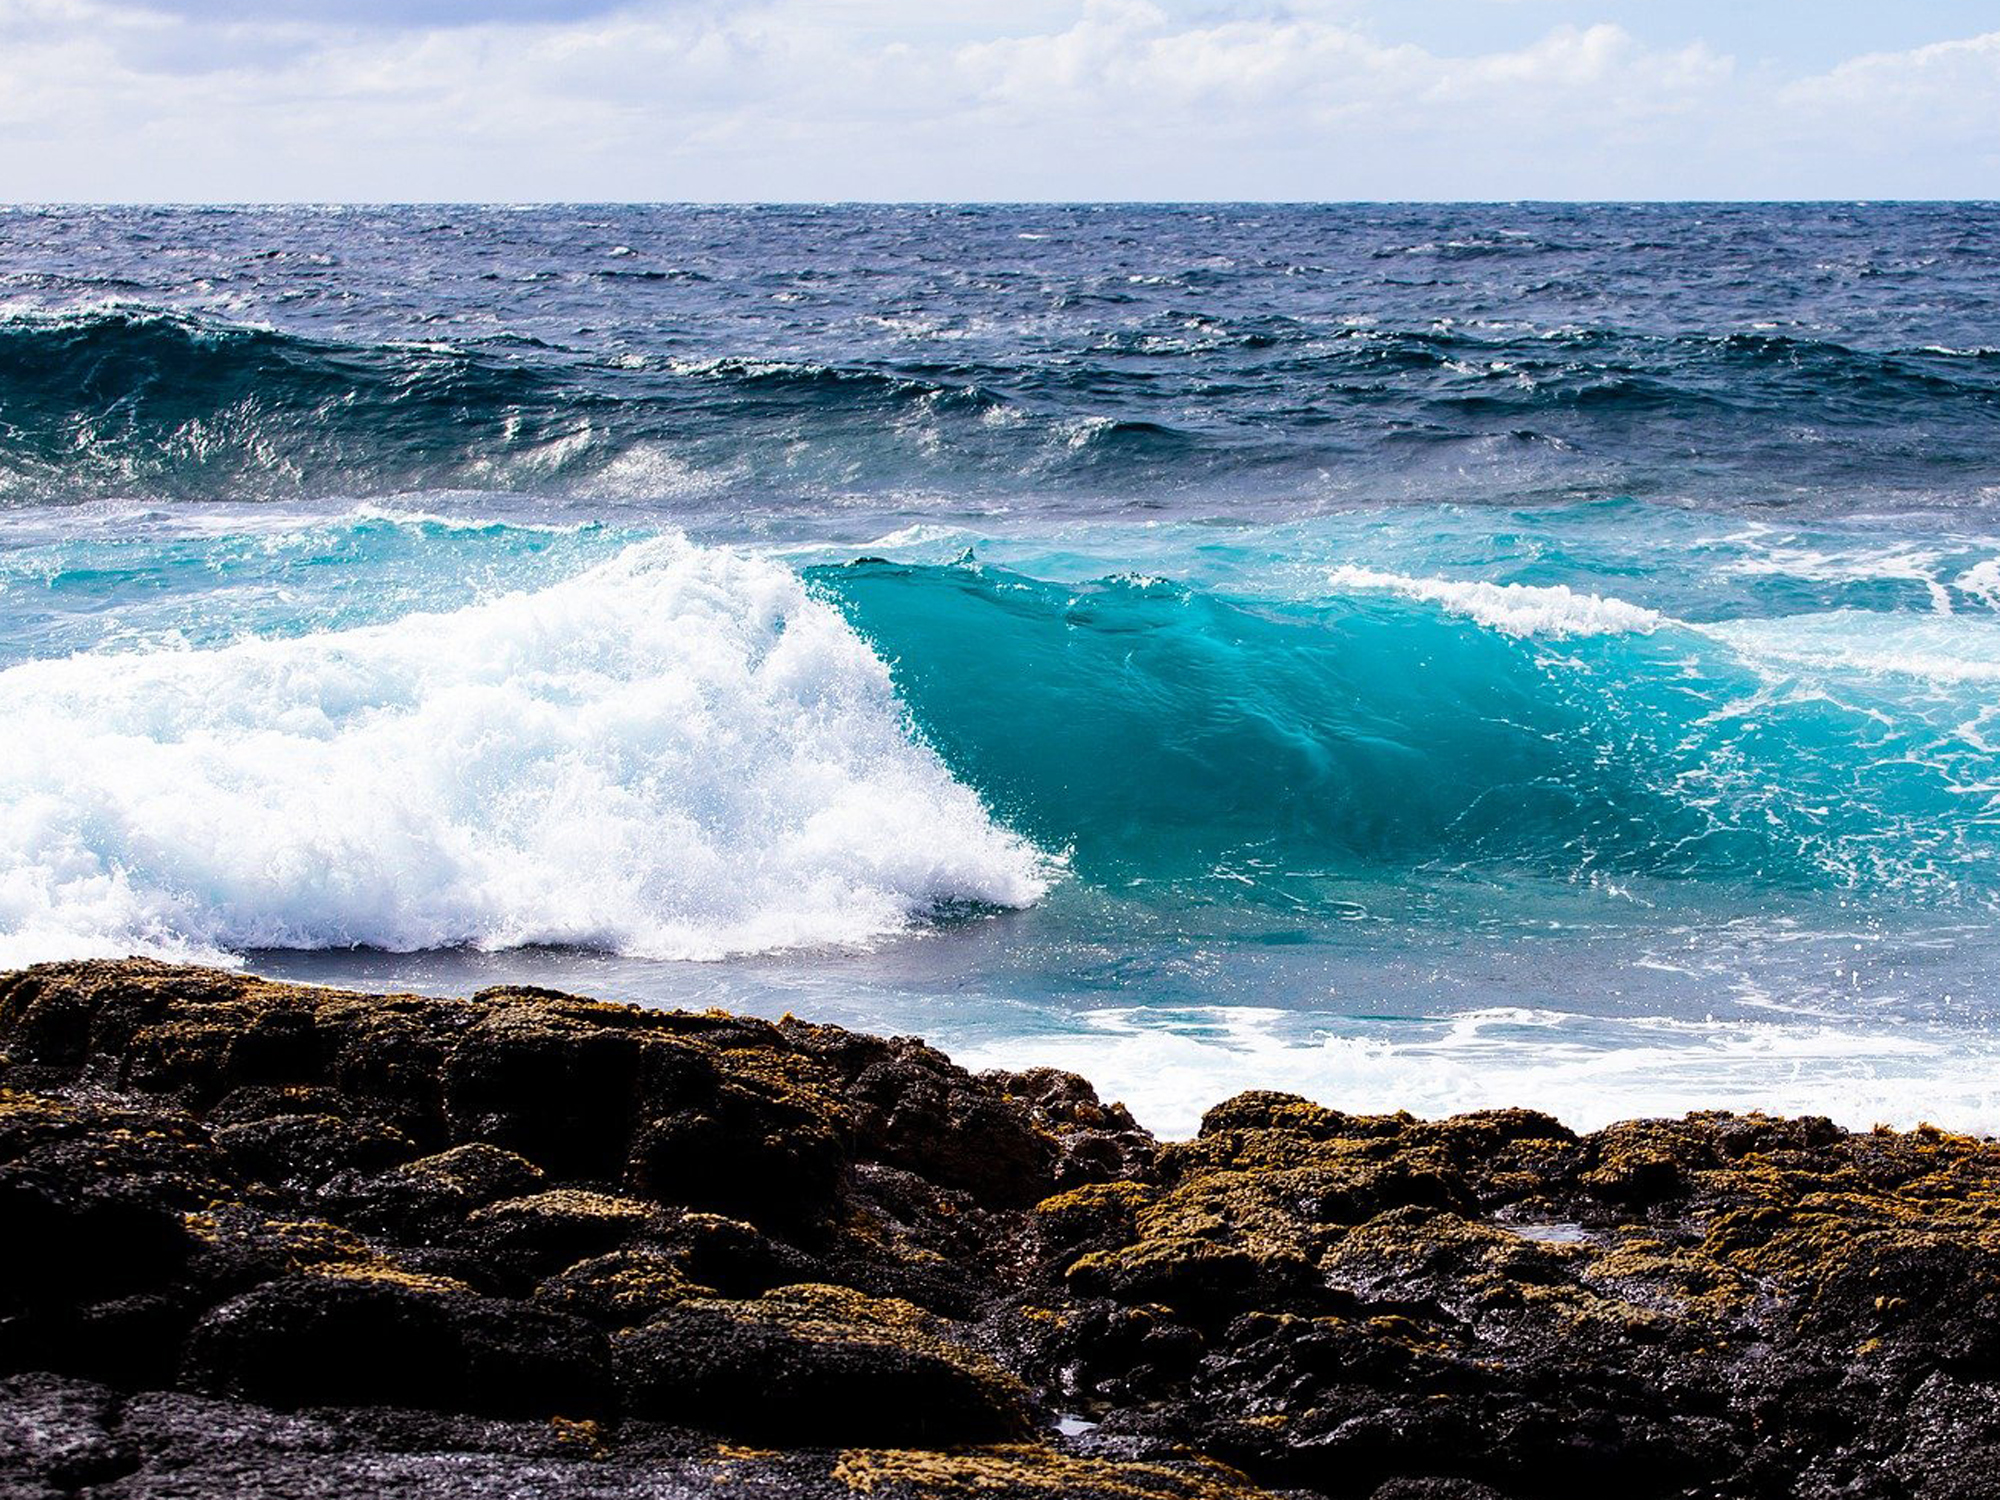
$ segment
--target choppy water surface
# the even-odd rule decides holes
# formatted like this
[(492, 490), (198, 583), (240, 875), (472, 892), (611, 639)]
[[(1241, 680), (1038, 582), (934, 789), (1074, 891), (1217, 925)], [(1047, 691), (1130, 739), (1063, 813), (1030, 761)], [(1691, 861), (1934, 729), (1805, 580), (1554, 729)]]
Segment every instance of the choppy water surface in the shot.
[(0, 961), (147, 950), (343, 982), (452, 989), (517, 977), (670, 1004), (718, 1004), (925, 1033), (971, 1061), (1068, 1063), (1174, 1131), (1237, 1087), (1288, 1087), (1352, 1108), (1539, 1104), (1579, 1123), (1715, 1103), (2000, 1129), (1993, 1036), (2000, 985), (2000, 207), (11, 210), (0, 226)]

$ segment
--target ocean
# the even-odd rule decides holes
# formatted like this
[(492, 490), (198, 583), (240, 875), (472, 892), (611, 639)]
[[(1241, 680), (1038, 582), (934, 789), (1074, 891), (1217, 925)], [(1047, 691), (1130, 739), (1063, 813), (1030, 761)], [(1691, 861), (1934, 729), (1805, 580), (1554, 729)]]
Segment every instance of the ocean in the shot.
[(1457, 206), (11, 208), (0, 228), (0, 964), (139, 952), (344, 985), (454, 992), (509, 982), (922, 1034), (970, 1065), (1070, 1066), (1170, 1135), (1242, 1088), (1284, 1088), (1352, 1111), (1537, 1106), (1577, 1126), (1713, 1106), (2000, 1130), (2000, 205)]

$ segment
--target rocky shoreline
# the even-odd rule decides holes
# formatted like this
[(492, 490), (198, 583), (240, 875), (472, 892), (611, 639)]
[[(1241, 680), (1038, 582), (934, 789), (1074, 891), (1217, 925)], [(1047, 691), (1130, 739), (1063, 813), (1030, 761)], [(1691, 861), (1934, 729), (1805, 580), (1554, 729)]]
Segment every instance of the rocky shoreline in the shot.
[(1824, 1121), (1707, 1114), (1576, 1135), (1545, 1115), (1506, 1110), (1437, 1121), (1347, 1115), (1278, 1094), (1246, 1094), (1211, 1111), (1194, 1141), (1158, 1143), (1076, 1077), (1048, 1070), (972, 1075), (924, 1044), (796, 1022), (648, 1011), (540, 991), (496, 988), (463, 1000), (351, 994), (138, 960), (41, 966), (0, 979), (0, 1493), (31, 1496), (1081, 1497), (1228, 1500), (1277, 1492), (1339, 1500), (1517, 1500), (1572, 1495), (1958, 1500), (2000, 1494), (2000, 1145), (1934, 1131), (1846, 1133)]

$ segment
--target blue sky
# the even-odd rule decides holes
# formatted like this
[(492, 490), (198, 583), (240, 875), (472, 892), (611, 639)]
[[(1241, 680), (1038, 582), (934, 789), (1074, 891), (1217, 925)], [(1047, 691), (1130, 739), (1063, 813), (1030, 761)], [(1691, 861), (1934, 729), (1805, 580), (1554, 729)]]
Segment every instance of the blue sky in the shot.
[(0, 0), (0, 200), (25, 200), (1553, 198), (2000, 197), (2000, 0), (1923, 0), (1897, 6), (1819, 0), (1017, 0), (1005, 6), (924, 0)]

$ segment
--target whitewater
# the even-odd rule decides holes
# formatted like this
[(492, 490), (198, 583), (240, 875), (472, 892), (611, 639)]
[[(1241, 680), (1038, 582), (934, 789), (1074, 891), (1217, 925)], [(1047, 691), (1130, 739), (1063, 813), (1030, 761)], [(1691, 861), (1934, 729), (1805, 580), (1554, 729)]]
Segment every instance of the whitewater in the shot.
[(1038, 855), (986, 819), (974, 796), (907, 735), (883, 662), (788, 570), (662, 537), (554, 587), (383, 625), (213, 648), (94, 654), (22, 664), (0, 674), (0, 707), (17, 747), (0, 777), (6, 824), (0, 915), (14, 959), (136, 951), (225, 962), (243, 948), (498, 949), (562, 944), (672, 960), (875, 938), (950, 900), (1026, 906), (1047, 887)]
[(1283, 1087), (1354, 1110), (1536, 1104), (1576, 1124), (1713, 1106), (2000, 1130), (1993, 1033), (2000, 957), (2000, 479), (1991, 466), (2000, 311), (1978, 269), (2000, 237), (1993, 209), (1679, 209), (13, 210), (0, 228), (0, 964), (137, 952), (362, 986), (440, 990), (516, 981), (923, 1034), (974, 1064), (1072, 1066), (1170, 1133), (1242, 1087)]

